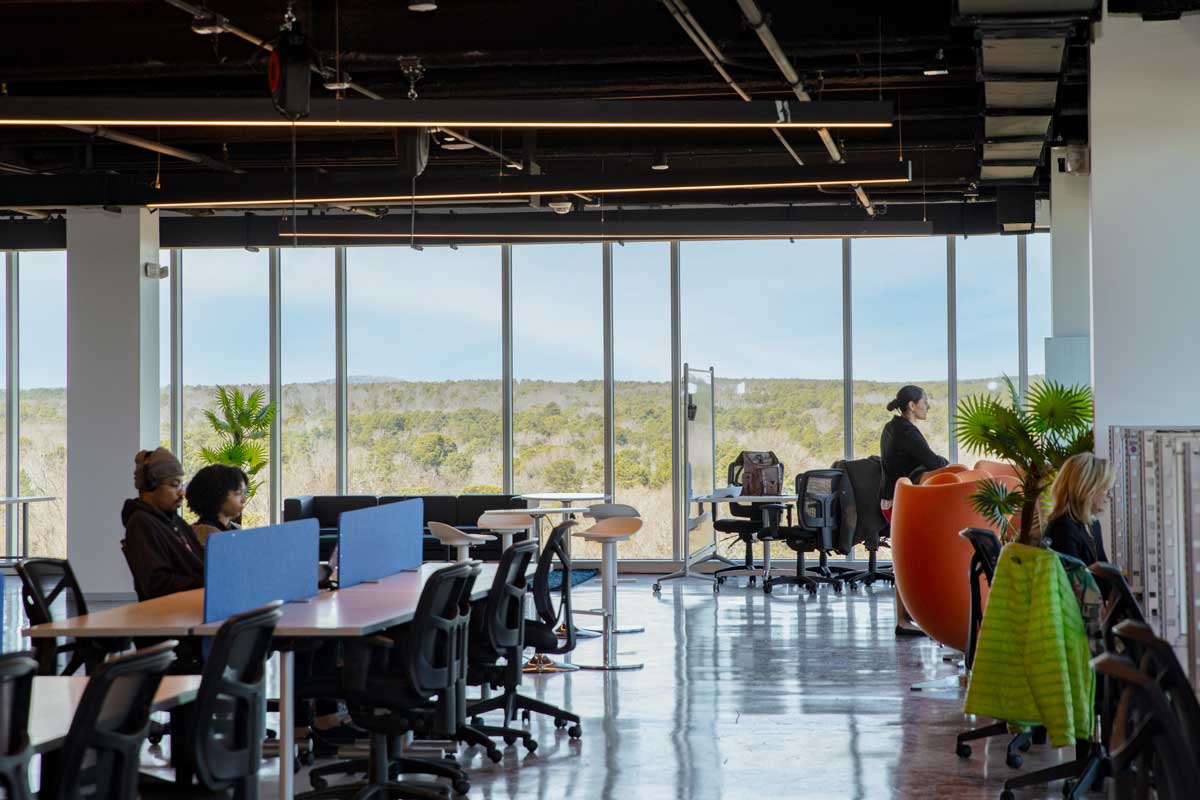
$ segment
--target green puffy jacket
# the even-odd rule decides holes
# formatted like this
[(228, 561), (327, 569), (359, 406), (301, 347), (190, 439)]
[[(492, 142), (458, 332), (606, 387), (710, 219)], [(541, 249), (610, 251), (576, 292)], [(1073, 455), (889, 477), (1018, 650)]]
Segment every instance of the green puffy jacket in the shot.
[(1018, 731), (1039, 723), (1046, 728), (1053, 747), (1062, 747), (1093, 736), (1095, 679), (1085, 629), (1076, 598), (1057, 553), (1012, 542), (1002, 549), (989, 594), (963, 712), (1005, 720)]

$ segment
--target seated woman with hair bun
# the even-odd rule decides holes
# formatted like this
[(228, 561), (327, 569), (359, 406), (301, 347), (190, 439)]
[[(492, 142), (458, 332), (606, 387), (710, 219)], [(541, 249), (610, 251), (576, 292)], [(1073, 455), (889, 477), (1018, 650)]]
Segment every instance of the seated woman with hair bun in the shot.
[[(914, 425), (914, 420), (926, 420), (929, 407), (927, 395), (921, 387), (907, 384), (899, 390), (895, 398), (887, 404), (888, 411), (900, 411), (885, 426), (881, 435), (880, 447), (883, 476), (880, 493), (880, 506), (884, 517), (891, 523), (892, 504), (896, 482), (904, 476), (918, 483), (920, 475), (928, 471), (946, 467), (949, 463), (947, 459), (933, 452), (921, 431)], [(922, 631), (913, 623), (897, 590), (895, 596), (897, 611), (896, 636), (922, 635)]]

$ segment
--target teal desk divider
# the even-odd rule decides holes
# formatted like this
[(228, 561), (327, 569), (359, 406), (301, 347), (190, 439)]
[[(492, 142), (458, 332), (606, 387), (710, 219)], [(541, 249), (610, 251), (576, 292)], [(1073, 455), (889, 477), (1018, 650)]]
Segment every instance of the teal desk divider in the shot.
[(205, 569), (204, 623), (220, 621), (234, 614), (256, 608), (277, 599), (285, 601), (306, 600), (318, 593), (318, 546), (319, 524), (316, 519), (304, 519), (277, 525), (218, 533), (210, 536), (206, 544)]
[(339, 515), (338, 573), (338, 588), (347, 588), (362, 582), (375, 580), (401, 571), (419, 568), (422, 562), (423, 502), (420, 498), (344, 512)]

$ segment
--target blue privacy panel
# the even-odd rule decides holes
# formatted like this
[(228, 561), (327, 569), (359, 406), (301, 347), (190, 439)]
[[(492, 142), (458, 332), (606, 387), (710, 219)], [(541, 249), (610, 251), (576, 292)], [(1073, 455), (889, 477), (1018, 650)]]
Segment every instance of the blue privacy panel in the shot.
[(312, 518), (271, 526), (218, 533), (208, 538), (205, 550), (205, 582), (204, 623), (218, 621), (237, 613), (258, 607), (274, 600), (292, 601), (310, 598), (318, 592), (318, 520)]
[(422, 561), (423, 502), (420, 498), (345, 512), (339, 515), (338, 584), (341, 589), (363, 582), (380, 578), (402, 571), (420, 568)]

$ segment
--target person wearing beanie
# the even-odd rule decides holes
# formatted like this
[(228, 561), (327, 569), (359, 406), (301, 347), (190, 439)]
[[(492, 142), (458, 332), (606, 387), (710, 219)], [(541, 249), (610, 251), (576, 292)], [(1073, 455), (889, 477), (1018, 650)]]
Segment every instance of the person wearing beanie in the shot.
[(177, 513), (184, 499), (184, 473), (181, 463), (167, 448), (140, 451), (135, 457), (134, 482), (138, 497), (125, 501), (120, 516), (126, 532), (123, 546), (139, 599), (144, 600), (204, 587), (204, 554), (203, 547), (192, 529)]

